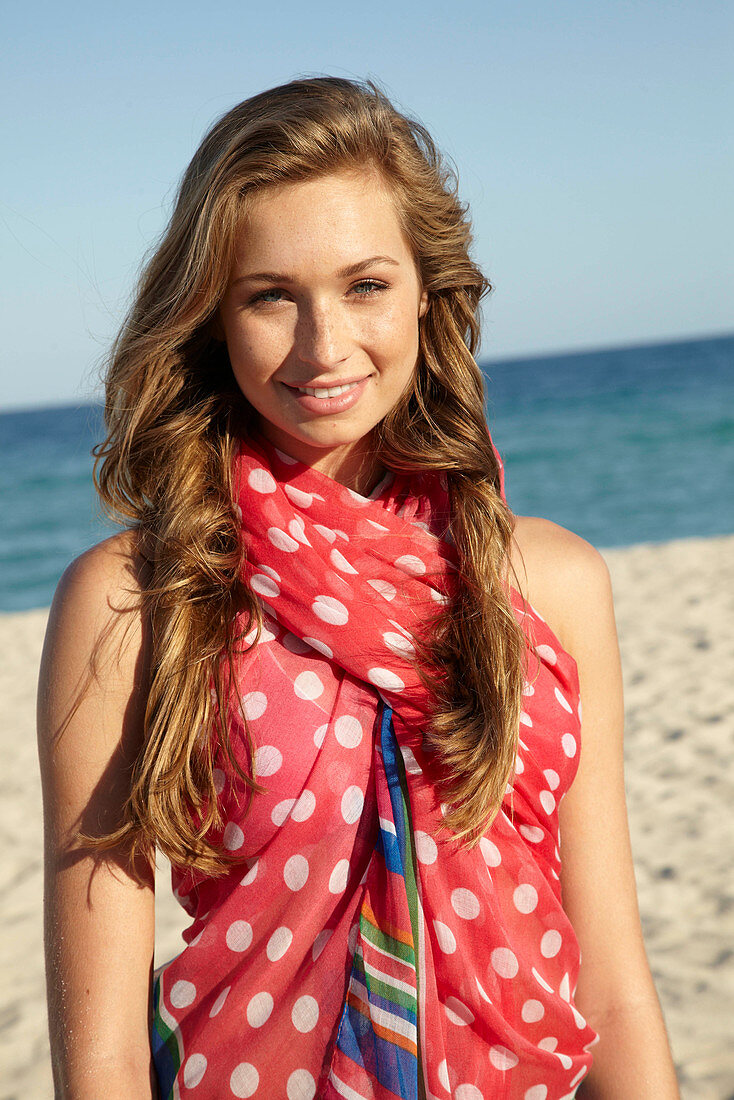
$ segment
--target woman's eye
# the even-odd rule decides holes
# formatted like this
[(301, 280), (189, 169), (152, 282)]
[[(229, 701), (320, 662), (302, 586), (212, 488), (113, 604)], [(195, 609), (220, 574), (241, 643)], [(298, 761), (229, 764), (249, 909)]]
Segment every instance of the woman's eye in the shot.
[(275, 288), (271, 288), (258, 293), (251, 301), (256, 304), (261, 302), (268, 303), (273, 303), (281, 300), (283, 292), (279, 289)]
[(387, 289), (386, 284), (370, 279), (359, 281), (352, 289), (360, 297), (368, 297), (382, 290)]

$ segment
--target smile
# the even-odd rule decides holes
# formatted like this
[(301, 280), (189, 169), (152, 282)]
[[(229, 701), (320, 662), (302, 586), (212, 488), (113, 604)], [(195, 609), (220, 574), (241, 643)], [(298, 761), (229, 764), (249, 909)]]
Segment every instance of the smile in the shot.
[(315, 388), (311, 387), (298, 387), (297, 392), (306, 394), (320, 399), (324, 399), (338, 396), (351, 390), (360, 384), (356, 381), (335, 386)]

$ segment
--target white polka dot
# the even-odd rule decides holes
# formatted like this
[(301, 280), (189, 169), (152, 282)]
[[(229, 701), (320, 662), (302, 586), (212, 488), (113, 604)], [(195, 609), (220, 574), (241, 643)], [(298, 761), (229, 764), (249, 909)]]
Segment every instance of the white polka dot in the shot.
[(277, 455), (280, 461), (287, 465), (298, 465), (298, 460), (289, 455), (277, 448), (274, 448)]
[(318, 595), (311, 606), (314, 613), (318, 618), (327, 623), (335, 625), (343, 625), (348, 622), (349, 616), (346, 606), (338, 600), (332, 597), (324, 595)]
[(321, 748), (322, 747), (328, 727), (327, 723), (318, 727), (314, 732), (314, 742), (317, 748)]
[(476, 918), (480, 912), (480, 904), (478, 899), (473, 892), (465, 888), (455, 888), (451, 894), (451, 901), (452, 907), (457, 915), (463, 919), (471, 920)]
[(324, 929), (317, 935), (312, 948), (312, 957), (314, 961), (316, 961), (331, 937), (333, 933), (333, 929)]
[(557, 955), (562, 945), (562, 938), (559, 931), (552, 929), (545, 932), (542, 938), (540, 946), (541, 954), (546, 958), (551, 958)]
[(553, 993), (554, 991), (553, 989), (536, 969), (532, 967), (532, 973), (538, 984), (548, 992)]
[(501, 863), (501, 855), (496, 845), (484, 835), (479, 842), (479, 846), (486, 864), (491, 867), (498, 867)]
[(570, 1069), (573, 1064), (573, 1059), (569, 1055), (556, 1051), (555, 1055), (559, 1060), (564, 1069)]
[(230, 990), (232, 986), (227, 986), (218, 996), (211, 1009), (209, 1014), (211, 1019), (212, 1018), (218, 1015), (225, 1003)]
[(347, 574), (355, 575), (359, 572), (348, 562), (337, 548), (333, 548), (330, 553), (330, 560), (333, 566), (340, 571)]
[(314, 530), (316, 531), (330, 543), (335, 542), (337, 536), (333, 530), (321, 524), (314, 524)]
[(299, 542), (284, 531), (275, 527), (270, 527), (267, 532), (268, 538), (275, 548), (285, 552), (291, 553), (297, 551), (299, 547)]
[(309, 866), (308, 862), (302, 854), (297, 854), (290, 857), (285, 864), (283, 875), (287, 886), (293, 891), (298, 891), (304, 886), (308, 878), (309, 872)]
[(379, 688), (390, 691), (402, 691), (405, 685), (401, 678), (390, 670), (382, 668), (376, 667), (369, 670), (367, 674), (369, 681)]
[(389, 650), (399, 656), (412, 656), (415, 652), (413, 644), (401, 634), (393, 632), (385, 632), (382, 639)]
[(268, 494), (274, 492), (277, 487), (275, 480), (269, 472), (261, 468), (256, 468), (251, 471), (248, 477), (248, 483), (252, 489), (259, 493)]
[(278, 585), (272, 578), (259, 574), (254, 574), (250, 580), (250, 586), (256, 593), (267, 598), (274, 598), (280, 596), (280, 589)]
[(557, 661), (557, 653), (548, 645), (542, 644), (535, 647), (538, 655), (549, 664), (555, 665)]
[(489, 1059), (493, 1066), (499, 1070), (504, 1071), (514, 1068), (518, 1064), (519, 1058), (505, 1046), (498, 1044), (491, 1046), (489, 1054)]
[(434, 588), (429, 585), (429, 592), (432, 599), (436, 602), (440, 604), (445, 605), (449, 603), (449, 597)]
[(445, 1002), (444, 1006), (447, 1017), (451, 1022), (458, 1026), (465, 1026), (474, 1022), (475, 1017), (472, 1011), (462, 1002), (453, 996), (448, 996)]
[(433, 924), (437, 940), (441, 951), (446, 954), (451, 954), (456, 951), (457, 945), (454, 935), (450, 928), (444, 923), (434, 919)]
[(249, 1002), (247, 1006), (246, 1014), (248, 1022), (252, 1027), (257, 1028), (261, 1027), (267, 1021), (271, 1014), (274, 1006), (273, 996), (268, 992), (263, 991), (254, 995)]
[(515, 955), (509, 948), (500, 947), (494, 949), (491, 954), (491, 964), (496, 973), (501, 977), (511, 979), (515, 977), (519, 969), (518, 961)]
[(313, 501), (313, 495), (298, 488), (287, 482), (286, 482), (283, 487), (285, 493), (291, 502), (301, 507), (309, 507)]
[(519, 830), (523, 837), (532, 843), (540, 843), (543, 839), (545, 834), (543, 829), (538, 827), (532, 826), (520, 825)]
[(554, 1052), (558, 1044), (558, 1039), (552, 1036), (548, 1036), (540, 1040), (538, 1043), (539, 1048), (550, 1052)]
[(207, 1066), (207, 1059), (203, 1054), (195, 1053), (188, 1057), (183, 1068), (183, 1082), (186, 1088), (193, 1088), (199, 1085), (204, 1076)]
[(415, 775), (422, 773), (422, 769), (416, 758), (412, 749), (408, 746), (401, 746), (401, 753), (403, 758), (405, 769), (408, 774)]
[(333, 657), (333, 652), (330, 647), (320, 640), (312, 637), (304, 637), (304, 642), (305, 642), (318, 652), (330, 659)]
[(553, 795), (550, 791), (544, 790), (539, 793), (539, 800), (543, 809), (548, 815), (552, 814), (555, 809), (556, 803)]
[(416, 831), (414, 837), (417, 857), (420, 862), (424, 864), (431, 864), (435, 862), (438, 850), (436, 843), (430, 835), (422, 831)]
[(304, 522), (300, 517), (296, 517), (288, 523), (288, 531), (290, 535), (300, 543), (304, 545), (312, 546), (305, 532), (305, 526)]
[(521, 757), (517, 756), (515, 762), (515, 774), (519, 775), (524, 773), (525, 768), (524, 762)]
[(534, 1023), (539, 1021), (544, 1016), (545, 1010), (543, 1004), (539, 1001), (535, 999), (529, 999), (524, 1002), (521, 1011), (521, 1015), (524, 1022), (529, 1023)]
[(470, 1083), (465, 1083), (458, 1086), (454, 1091), (455, 1100), (484, 1100), (483, 1093), (474, 1085)]
[(329, 891), (333, 894), (338, 894), (343, 892), (346, 887), (349, 875), (349, 871), (350, 867), (348, 859), (345, 858), (338, 861), (331, 873), (329, 881)]
[(354, 785), (347, 788), (342, 797), (341, 802), (341, 811), (344, 821), (348, 824), (352, 824), (358, 820), (362, 812), (364, 801), (364, 796), (362, 790), (357, 786)]
[(560, 704), (567, 712), (572, 713), (572, 708), (560, 690), (557, 687), (553, 690), (556, 698)]
[(308, 789), (304, 789), (295, 804), (291, 813), (291, 820), (298, 822), (306, 821), (313, 814), (316, 804), (316, 800), (313, 792)]
[(475, 981), (480, 995), (487, 1003), (492, 1004), (491, 999), (486, 992), (478, 978), (477, 978), (475, 974)]
[(196, 988), (194, 984), (188, 981), (182, 980), (178, 980), (172, 987), (170, 993), (170, 1000), (172, 1005), (176, 1008), (185, 1008), (192, 1004), (196, 997)]
[(535, 691), (534, 685), (526, 681), (523, 686), (522, 692), (523, 696), (528, 697), (534, 695)]
[(256, 859), (249, 867), (247, 872), (241, 881), (241, 885), (247, 886), (254, 882), (258, 872), (258, 865), (259, 861)]
[(532, 720), (526, 712), (522, 711), (520, 715), (520, 723), (524, 725), (529, 728), (533, 726)]
[(542, 1084), (533, 1086), (525, 1091), (523, 1100), (546, 1100), (548, 1093), (546, 1085)]
[(308, 652), (311, 647), (305, 640), (290, 632), (287, 632), (282, 639), (283, 644), (288, 651), (297, 655), (301, 655)]
[(366, 582), (387, 601), (392, 601), (395, 597), (397, 593), (397, 589), (387, 581), (380, 579), (371, 579)]
[(569, 1085), (572, 1088), (576, 1086), (579, 1082), (586, 1074), (588, 1070), (588, 1066), (583, 1066), (579, 1072), (570, 1080)]
[(286, 926), (280, 926), (270, 936), (266, 949), (267, 956), (270, 961), (275, 962), (281, 959), (285, 954), (291, 945), (293, 938), (293, 932)]
[(518, 911), (524, 914), (529, 914), (536, 908), (538, 901), (538, 896), (537, 891), (531, 884), (523, 883), (516, 887), (513, 894), (513, 901), (515, 906)]
[(350, 748), (357, 747), (361, 742), (363, 735), (362, 727), (357, 718), (349, 715), (344, 715), (337, 719), (334, 725), (334, 729), (337, 740), (343, 747)]
[(223, 844), (226, 850), (234, 851), (240, 848), (244, 842), (244, 834), (242, 829), (234, 822), (228, 822), (223, 833)]
[(316, 1090), (316, 1085), (313, 1076), (305, 1069), (297, 1069), (289, 1077), (286, 1086), (287, 1100), (313, 1100)]
[(233, 951), (240, 952), (247, 950), (252, 942), (253, 936), (253, 931), (251, 926), (246, 920), (237, 920), (232, 923), (227, 930), (226, 937), (227, 946)]
[(543, 774), (551, 790), (556, 790), (560, 783), (560, 778), (557, 772), (551, 769), (545, 769)]
[(395, 566), (407, 573), (414, 575), (422, 575), (426, 573), (426, 565), (421, 559), (414, 555), (404, 555), (395, 560)]
[(271, 813), (271, 819), (274, 824), (279, 827), (286, 821), (296, 801), (293, 797), (279, 802), (273, 809)]
[(309, 995), (305, 995), (298, 998), (293, 1007), (291, 1014), (292, 1021), (294, 1026), (299, 1032), (304, 1033), (312, 1031), (318, 1021), (319, 1015), (319, 1005), (315, 998)]
[(295, 693), (299, 698), (307, 700), (314, 700), (318, 698), (323, 694), (324, 686), (319, 677), (313, 671), (304, 671), (295, 678), (293, 685)]
[(283, 761), (282, 753), (273, 745), (264, 745), (256, 750), (255, 757), (255, 770), (258, 779), (262, 777), (270, 776), (278, 771), (282, 765)]
[(251, 1063), (241, 1063), (235, 1067), (230, 1078), (230, 1088), (234, 1096), (240, 1098), (248, 1098), (254, 1095), (258, 1087), (259, 1081), (259, 1075), (257, 1070)]
[(566, 972), (558, 987), (558, 991), (559, 995), (564, 1001), (569, 1002), (571, 997), (570, 986), (570, 981), (569, 974)]
[(225, 785), (225, 775), (223, 771), (217, 767), (212, 770), (212, 775), (215, 788), (217, 795), (221, 794)]
[(571, 1004), (570, 1006), (573, 1014), (576, 1025), (578, 1029), (582, 1029), (587, 1026), (587, 1022), (583, 1015), (577, 1010), (575, 1006)]
[(444, 1058), (438, 1066), (438, 1077), (441, 1084), (447, 1091), (450, 1091), (450, 1086), (448, 1069), (447, 1064)]
[(266, 696), (263, 692), (257, 691), (253, 691), (244, 696), (243, 703), (243, 711), (248, 721), (256, 720), (264, 714), (267, 708), (268, 701)]
[(572, 758), (576, 755), (577, 747), (576, 740), (571, 733), (567, 733), (562, 736), (561, 742), (564, 753), (567, 757)]

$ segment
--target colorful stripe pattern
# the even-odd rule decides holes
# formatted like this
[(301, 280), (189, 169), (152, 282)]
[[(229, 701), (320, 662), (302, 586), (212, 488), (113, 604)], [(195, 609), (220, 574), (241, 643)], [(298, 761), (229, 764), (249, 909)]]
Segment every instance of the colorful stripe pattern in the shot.
[(177, 1079), (182, 1060), (180, 1037), (176, 1022), (168, 1013), (161, 992), (161, 975), (155, 974), (152, 994), (151, 1035), (151, 1049), (158, 1082), (160, 1100), (178, 1100), (180, 1094)]
[(419, 1090), (418, 986), (416, 961), (418, 946), (418, 901), (415, 858), (406, 775), (393, 724), (393, 711), (383, 704), (379, 743), (376, 747), (376, 789), (380, 831), (367, 873), (350, 978), (329, 1076), (330, 1094), (348, 1100), (418, 1098)]

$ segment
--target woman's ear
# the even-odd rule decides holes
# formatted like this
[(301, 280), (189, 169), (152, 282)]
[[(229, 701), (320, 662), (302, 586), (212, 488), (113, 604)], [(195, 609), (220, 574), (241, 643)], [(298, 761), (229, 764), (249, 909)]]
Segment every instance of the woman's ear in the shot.
[(419, 306), (419, 318), (423, 318), (423, 317), (427, 311), (429, 303), (429, 299), (427, 290), (423, 290), (421, 296)]

